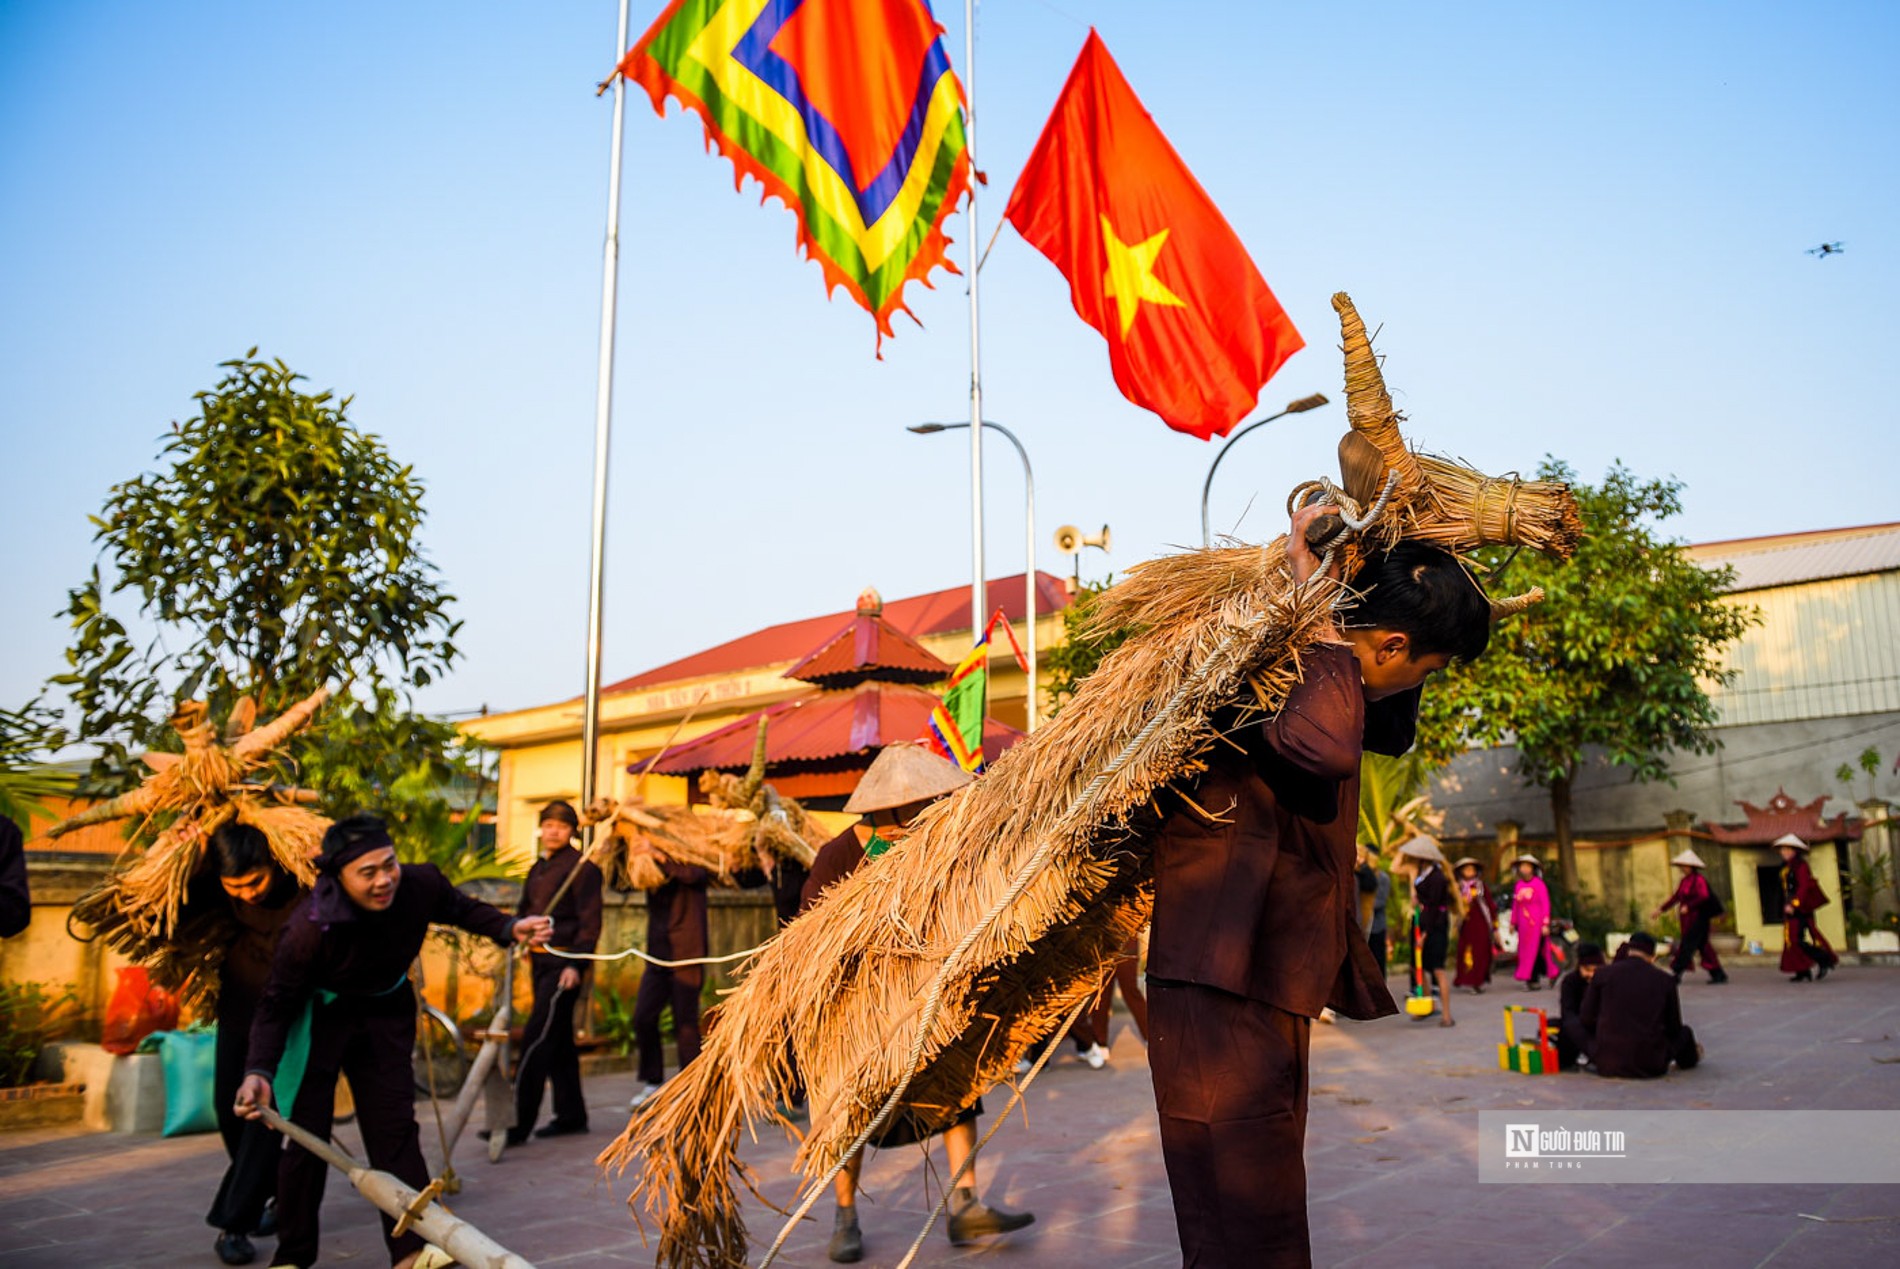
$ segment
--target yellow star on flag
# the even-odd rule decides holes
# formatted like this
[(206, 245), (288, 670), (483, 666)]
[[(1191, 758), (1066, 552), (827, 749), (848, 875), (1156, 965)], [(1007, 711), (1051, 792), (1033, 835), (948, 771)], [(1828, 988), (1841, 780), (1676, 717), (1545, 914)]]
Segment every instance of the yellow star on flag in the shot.
[(1140, 243), (1129, 245), (1119, 239), (1106, 215), (1100, 217), (1108, 267), (1103, 276), (1104, 295), (1116, 300), (1121, 335), (1126, 338), (1142, 301), (1168, 306), (1185, 307), (1185, 302), (1169, 290), (1153, 273), (1154, 263), (1169, 235), (1169, 230), (1163, 229)]

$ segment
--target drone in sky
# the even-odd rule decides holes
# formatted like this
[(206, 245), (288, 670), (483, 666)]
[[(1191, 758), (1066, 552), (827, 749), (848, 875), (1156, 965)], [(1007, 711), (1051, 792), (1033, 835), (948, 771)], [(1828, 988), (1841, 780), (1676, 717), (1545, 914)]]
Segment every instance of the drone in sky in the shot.
[(1825, 242), (1817, 246), (1806, 250), (1806, 253), (1819, 259), (1823, 259), (1830, 255), (1844, 253), (1844, 242)]

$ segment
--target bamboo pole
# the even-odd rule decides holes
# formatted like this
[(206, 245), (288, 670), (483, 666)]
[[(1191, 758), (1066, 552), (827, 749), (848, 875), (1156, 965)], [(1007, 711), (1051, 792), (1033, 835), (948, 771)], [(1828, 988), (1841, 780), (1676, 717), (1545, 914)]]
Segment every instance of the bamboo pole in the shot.
[(264, 1107), (260, 1113), (265, 1123), (343, 1173), (368, 1201), (398, 1222), (398, 1228), (411, 1230), (468, 1269), (534, 1269), (531, 1262), (495, 1242), (475, 1226), (449, 1212), (427, 1192), (419, 1192), (387, 1172), (372, 1169), (335, 1145), (286, 1120), (274, 1108)]

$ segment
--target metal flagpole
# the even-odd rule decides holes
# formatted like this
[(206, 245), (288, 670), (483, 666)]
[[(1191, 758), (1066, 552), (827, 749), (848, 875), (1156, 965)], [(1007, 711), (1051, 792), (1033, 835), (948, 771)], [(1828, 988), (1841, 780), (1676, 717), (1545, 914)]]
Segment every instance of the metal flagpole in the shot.
[[(625, 94), (624, 76), (615, 75), (606, 235), (604, 243), (601, 318), (598, 367), (589, 614), (583, 731), (582, 805), (592, 804), (597, 794), (599, 717), (603, 627), (604, 555), (611, 425), (617, 291), (621, 176)], [(626, 52), (629, 32), (629, 0), (620, 0), (614, 60), (617, 65)]]
[(965, 117), (966, 149), (970, 170), (966, 212), (971, 365), (970, 376), (970, 441), (972, 528), (972, 577), (971, 600), (973, 641), (981, 637), (987, 615), (987, 603), (984, 553), (983, 446), (983, 420), (980, 371), (979, 274), (978, 191), (977, 167), (974, 52), (975, 0), (965, 0)]

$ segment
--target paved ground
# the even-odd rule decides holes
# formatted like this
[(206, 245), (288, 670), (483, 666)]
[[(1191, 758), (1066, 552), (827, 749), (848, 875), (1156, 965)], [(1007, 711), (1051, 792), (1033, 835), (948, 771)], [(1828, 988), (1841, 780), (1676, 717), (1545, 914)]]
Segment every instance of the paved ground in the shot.
[[(1315, 1262), (1323, 1265), (1500, 1266), (1851, 1266), (1894, 1265), (1900, 1230), (1900, 1186), (1590, 1186), (1477, 1185), (1477, 1113), (1480, 1109), (1549, 1108), (1900, 1109), (1900, 969), (1849, 967), (1824, 984), (1797, 988), (1768, 970), (1738, 971), (1729, 987), (1685, 987), (1685, 1013), (1708, 1049), (1702, 1069), (1649, 1084), (1499, 1074), (1494, 1067), (1500, 1001), (1537, 1000), (1505, 989), (1455, 1002), (1461, 1025), (1450, 1029), (1400, 1019), (1316, 1029), (1308, 1157)], [(1120, 1018), (1112, 1067), (1096, 1073), (1066, 1056), (1047, 1070), (1029, 1095), (1029, 1123), (1006, 1125), (983, 1162), (982, 1188), (1005, 1203), (1037, 1213), (1035, 1227), (992, 1245), (955, 1253), (937, 1231), (918, 1262), (1128, 1269), (1179, 1263), (1141, 1042)], [(9, 1268), (217, 1265), (200, 1221), (223, 1162), (215, 1136), (171, 1140), (44, 1132), (0, 1137), (0, 1262)], [(628, 1075), (594, 1079), (595, 1135), (529, 1144), (492, 1167), (473, 1140), (457, 1153), (467, 1183), (456, 1210), (538, 1265), (577, 1268), (651, 1262), (622, 1206), (626, 1186), (598, 1180), (590, 1163), (632, 1086)], [(867, 1169), (866, 1264), (894, 1264), (916, 1233), (937, 1191), (915, 1149), (877, 1156)], [(325, 1205), (325, 1263), (383, 1264), (371, 1210), (337, 1177)], [(744, 1152), (777, 1200), (789, 1196), (786, 1144), (762, 1140)], [(829, 1201), (780, 1263), (822, 1266)], [(769, 1241), (778, 1222), (755, 1203), (752, 1230)]]

